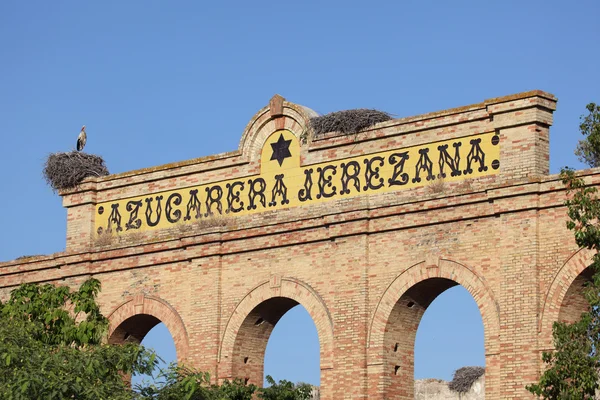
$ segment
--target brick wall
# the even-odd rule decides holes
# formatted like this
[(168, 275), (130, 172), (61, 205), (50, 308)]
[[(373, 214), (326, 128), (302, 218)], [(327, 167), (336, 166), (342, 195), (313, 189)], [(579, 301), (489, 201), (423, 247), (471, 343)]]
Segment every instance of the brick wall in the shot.
[[(319, 335), (321, 368), (321, 399), (355, 399), (414, 398), (413, 366), (414, 336), (422, 315), (432, 300), (450, 286), (462, 284), (477, 302), (484, 324), (486, 368), (486, 399), (530, 398), (523, 386), (535, 380), (541, 370), (540, 352), (551, 345), (551, 324), (558, 319), (569, 320), (582, 309), (580, 290), (591, 253), (578, 250), (565, 225), (564, 192), (558, 176), (548, 175), (548, 136), (556, 99), (547, 93), (536, 91), (489, 100), (470, 106), (381, 123), (357, 135), (345, 136), (334, 133), (311, 139), (307, 123), (314, 112), (276, 97), (251, 120), (242, 136), (238, 151), (90, 180), (76, 190), (61, 193), (67, 212), (67, 252), (0, 264), (0, 297), (5, 299), (11, 289), (23, 282), (53, 282), (76, 286), (91, 275), (102, 281), (101, 305), (111, 324), (110, 342), (142, 338), (156, 321), (164, 321), (173, 336), (179, 360), (211, 373), (215, 380), (238, 376), (256, 384), (262, 382), (264, 351), (270, 332), (289, 307), (302, 303), (314, 320)], [(222, 224), (195, 224), (113, 237), (110, 241), (98, 241), (94, 226), (96, 206), (100, 203), (260, 173), (260, 153), (268, 137), (283, 128), (302, 138), (299, 155), (301, 166), (489, 132), (498, 133), (500, 150), (499, 169), (495, 174), (402, 190), (335, 199), (310, 205), (237, 216)], [(593, 170), (580, 172), (592, 184), (600, 183), (600, 174)]]

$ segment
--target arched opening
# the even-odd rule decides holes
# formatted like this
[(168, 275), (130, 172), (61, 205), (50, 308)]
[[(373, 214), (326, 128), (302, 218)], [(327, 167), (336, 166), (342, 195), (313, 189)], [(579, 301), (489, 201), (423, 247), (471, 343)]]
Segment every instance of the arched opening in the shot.
[[(164, 300), (157, 297), (140, 294), (127, 300), (114, 309), (108, 316), (110, 322), (108, 338), (108, 343), (123, 343), (128, 341), (136, 343), (142, 343), (156, 349), (159, 355), (163, 355), (165, 359), (175, 359), (180, 362), (185, 362), (188, 355), (188, 335), (182, 320), (176, 310)], [(177, 350), (168, 350), (171, 345)], [(149, 343), (144, 341), (149, 339)]]
[[(476, 302), (470, 293), (462, 285), (456, 285), (444, 291), (431, 303), (423, 315), (416, 333), (415, 346), (415, 366), (414, 370), (415, 388), (415, 397), (428, 399), (428, 395), (437, 391), (447, 392), (446, 398), (457, 397), (458, 393), (449, 391), (448, 383), (452, 380), (453, 372), (463, 367), (485, 367), (484, 332), (482, 318)], [(472, 391), (483, 394), (484, 388), (484, 379), (478, 379), (471, 387)]]
[(165, 368), (172, 362), (177, 362), (177, 354), (173, 337), (164, 323), (154, 316), (146, 314), (138, 314), (127, 319), (114, 329), (109, 339), (109, 343), (113, 344), (132, 343), (140, 343), (149, 349), (154, 350), (157, 355), (162, 359), (159, 363), (155, 372), (154, 376), (146, 375), (133, 375), (131, 378), (131, 383), (134, 388), (137, 384), (148, 383), (158, 383), (156, 380), (159, 370)]
[(589, 267), (583, 270), (574, 280), (568, 288), (561, 304), (559, 313), (558, 320), (562, 322), (572, 323), (578, 321), (582, 313), (589, 310), (589, 304), (584, 295), (585, 286), (592, 280), (593, 273), (592, 269)]
[[(265, 373), (264, 369), (267, 344), (275, 327), (283, 316), (293, 308), (298, 308), (299, 303), (292, 299), (284, 297), (273, 297), (259, 304), (247, 315), (238, 331), (234, 345), (232, 372), (234, 377), (240, 377), (250, 384), (263, 385)], [(319, 363), (319, 350), (318, 337), (314, 328), (317, 339), (315, 356), (318, 369)], [(279, 377), (283, 379), (293, 381), (293, 377)], [(287, 360), (288, 364), (293, 364), (295, 360)], [(276, 341), (286, 338), (274, 337)], [(278, 380), (277, 374), (272, 373), (275, 379)]]
[(320, 353), (317, 329), (310, 315), (302, 305), (297, 305), (284, 314), (274, 328), (268, 341), (265, 354), (264, 375), (270, 375), (277, 381), (284, 379), (293, 382), (304, 382), (316, 386), (320, 386)]
[(109, 343), (114, 344), (120, 344), (128, 342), (141, 343), (144, 338), (152, 328), (162, 322), (159, 319), (151, 315), (145, 314), (139, 314), (128, 318), (114, 329), (109, 339)]
[(219, 357), (218, 380), (241, 378), (250, 383), (262, 385), (264, 373), (264, 358), (267, 342), (274, 327), (284, 314), (300, 303), (309, 314), (318, 334), (319, 352), (320, 386), (320, 399), (333, 399), (335, 380), (333, 364), (334, 342), (332, 318), (321, 297), (308, 285), (298, 280), (284, 277), (264, 282), (244, 295), (231, 314), (223, 333)]
[[(424, 280), (415, 284), (403, 293), (392, 309), (385, 328), (384, 337), (384, 398), (390, 398), (411, 400), (415, 398), (414, 386), (415, 368), (415, 340), (423, 316), (435, 299), (447, 290), (458, 285), (455, 281), (445, 278), (437, 277)], [(483, 345), (479, 351), (483, 357), (484, 352)], [(440, 330), (439, 335), (443, 335), (446, 333)], [(479, 317), (481, 322), (481, 313)]]

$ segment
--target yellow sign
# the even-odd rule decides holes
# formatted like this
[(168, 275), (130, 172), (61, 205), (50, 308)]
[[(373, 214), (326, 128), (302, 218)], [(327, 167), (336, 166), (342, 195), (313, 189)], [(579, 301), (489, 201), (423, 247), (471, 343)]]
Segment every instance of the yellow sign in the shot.
[(261, 154), (261, 174), (181, 189), (150, 194), (97, 205), (95, 224), (97, 232), (124, 233), (139, 230), (147, 230), (171, 227), (175, 224), (188, 223), (217, 216), (227, 217), (312, 204), (354, 196), (375, 194), (422, 186), (440, 179), (449, 182), (495, 174), (499, 171), (499, 136), (491, 132), (450, 140), (305, 166), (300, 166), (300, 146), (298, 140), (290, 131), (281, 130), (272, 134), (266, 141)]

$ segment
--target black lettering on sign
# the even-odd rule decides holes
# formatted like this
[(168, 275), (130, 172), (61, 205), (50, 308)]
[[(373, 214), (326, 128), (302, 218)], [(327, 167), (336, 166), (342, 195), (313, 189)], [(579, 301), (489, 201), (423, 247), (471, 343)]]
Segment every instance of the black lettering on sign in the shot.
[(271, 202), (268, 203), (270, 207), (277, 205), (277, 201), (276, 200), (277, 196), (282, 196), (281, 205), (285, 205), (289, 203), (289, 201), (287, 198), (287, 188), (283, 182), (284, 174), (280, 174), (275, 176), (275, 184), (272, 190)]
[[(226, 213), (231, 213), (229, 212), (237, 213), (243, 210), (244, 206), (243, 201), (240, 201), (240, 195), (242, 190), (244, 190), (244, 183), (240, 181), (236, 181), (230, 184), (227, 182), (226, 187), (228, 191), (227, 198), (227, 206)], [(234, 206), (234, 203), (240, 205), (238, 206)], [(235, 189), (239, 186), (239, 190)]]
[(252, 179), (248, 181), (249, 189), (249, 195), (248, 193), (249, 200), (249, 204), (247, 208), (249, 210), (255, 210), (257, 207), (256, 202), (256, 198), (259, 197), (259, 200), (264, 209), (266, 206), (266, 198), (264, 193), (266, 189), (266, 181), (262, 178), (257, 178), (253, 180)]
[(199, 219), (201, 216), (201, 203), (197, 196), (199, 190), (195, 189), (190, 191), (190, 198), (188, 201), (186, 208), (186, 216), (184, 217), (184, 221), (187, 221), (191, 219), (191, 212), (194, 211), (195, 213), (194, 219)]
[(453, 142), (454, 152), (454, 157), (451, 157), (448, 151), (448, 144), (444, 145), (438, 146), (439, 156), (439, 164), (440, 170), (438, 177), (443, 178), (447, 176), (443, 168), (447, 165), (451, 169), (450, 177), (459, 176), (462, 174), (459, 166), (460, 162), (460, 154), (459, 149), (462, 144), (461, 142)]
[(480, 146), (481, 138), (477, 138), (479, 139), (474, 139), (470, 140), (471, 148), (467, 156), (467, 165), (464, 171), (465, 174), (471, 174), (473, 171), (471, 165), (474, 161), (475, 163), (479, 162), (479, 166), (478, 171), (481, 172), (486, 171), (489, 169), (485, 164), (485, 154)]
[(313, 169), (309, 168), (304, 170), (305, 178), (304, 184), (304, 188), (299, 190), (298, 195), (298, 199), (302, 202), (304, 202), (308, 200), (312, 200), (312, 194), (311, 194), (313, 182), (312, 181), (312, 175)]
[(129, 201), (126, 206), (126, 211), (130, 213), (128, 222), (125, 224), (126, 230), (135, 229), (139, 229), (142, 223), (141, 219), (138, 216), (138, 212), (142, 204), (142, 200), (138, 201)]
[[(324, 198), (328, 198), (333, 197), (336, 193), (336, 188), (332, 182), (333, 177), (336, 173), (337, 167), (334, 165), (328, 165), (322, 168), (320, 167), (317, 168), (317, 173), (319, 173), (318, 188), (319, 192), (316, 196), (317, 199)], [(325, 174), (331, 170), (331, 175), (327, 176)], [(331, 191), (326, 191), (326, 188), (331, 188)]]
[(161, 194), (160, 196), (156, 196), (157, 204), (156, 215), (156, 219), (152, 222), (152, 216), (153, 212), (152, 207), (152, 203), (153, 199), (151, 197), (145, 199), (146, 205), (146, 209), (145, 213), (147, 225), (153, 227), (157, 225), (160, 221), (161, 216), (162, 212), (161, 200), (164, 198)]
[(122, 218), (120, 213), (118, 209), (120, 204), (116, 203), (111, 205), (111, 213), (108, 219), (107, 233), (111, 233), (112, 232), (113, 224), (117, 225), (116, 226), (116, 232), (120, 232), (124, 229), (121, 226), (121, 220)]
[(213, 186), (205, 188), (207, 195), (205, 203), (206, 207), (206, 211), (204, 216), (207, 217), (214, 215), (212, 208), (216, 203), (216, 208), (219, 214), (222, 214), (222, 207), (221, 200), (223, 193), (223, 189), (218, 185)]
[[(363, 186), (363, 191), (371, 190), (375, 190), (379, 189), (384, 186), (384, 179), (379, 176), (380, 167), (383, 167), (384, 163), (384, 158), (380, 156), (375, 156), (369, 159), (363, 159), (366, 166), (365, 173), (365, 186)], [(372, 167), (375, 163), (379, 163), (379, 166)], [(376, 180), (380, 181), (377, 183), (375, 183)]]
[(419, 150), (420, 157), (416, 165), (415, 170), (415, 176), (412, 180), (412, 183), (421, 182), (420, 172), (423, 171), (428, 172), (426, 177), (427, 181), (435, 179), (432, 170), (433, 164), (431, 160), (428, 155), (429, 149), (425, 148)]
[(389, 186), (399, 186), (407, 184), (409, 180), (409, 175), (404, 170), (405, 163), (409, 158), (408, 151), (400, 153), (394, 153), (389, 156), (388, 161), (394, 168), (392, 176), (388, 181)]
[(173, 205), (178, 206), (182, 203), (182, 196), (178, 193), (172, 193), (168, 198), (166, 202), (165, 210), (165, 214), (167, 219), (170, 223), (177, 223), (180, 219), (182, 215), (181, 210), (177, 210), (173, 211)]
[[(351, 180), (356, 192), (360, 192), (360, 181), (359, 177), (360, 171), (360, 164), (356, 161), (349, 161), (351, 162), (341, 164), (342, 174), (341, 178), (342, 188), (340, 195), (348, 194), (351, 192), (348, 187)], [(348, 171), (351, 170), (351, 172)]]

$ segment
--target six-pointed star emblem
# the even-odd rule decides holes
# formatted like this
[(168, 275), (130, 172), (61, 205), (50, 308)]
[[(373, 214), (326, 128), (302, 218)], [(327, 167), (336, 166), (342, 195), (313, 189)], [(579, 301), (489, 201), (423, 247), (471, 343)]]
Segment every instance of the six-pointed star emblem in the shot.
[(271, 143), (271, 148), (272, 146), (273, 153), (270, 160), (277, 160), (280, 166), (281, 166), (285, 158), (292, 157), (290, 152), (289, 147), (292, 141), (293, 140), (285, 140), (282, 133), (279, 138), (276, 143)]

